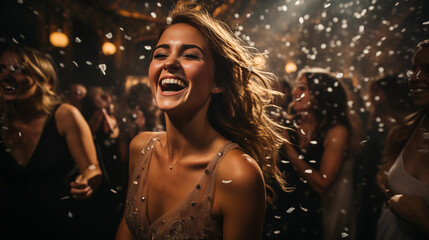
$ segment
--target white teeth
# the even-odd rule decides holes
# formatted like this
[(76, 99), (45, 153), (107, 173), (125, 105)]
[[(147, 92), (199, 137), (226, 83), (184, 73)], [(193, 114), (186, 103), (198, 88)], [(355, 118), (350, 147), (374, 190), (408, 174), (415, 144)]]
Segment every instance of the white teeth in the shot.
[(8, 91), (11, 91), (15, 90), (15, 87), (7, 85), (4, 85), (3, 88)]
[(421, 93), (427, 91), (427, 89), (421, 88), (414, 88), (416, 89), (411, 89), (411, 92), (416, 93)]
[(179, 79), (167, 78), (165, 80), (164, 78), (161, 82), (161, 84), (176, 84), (184, 88), (185, 87), (186, 87), (185, 81), (184, 83), (182, 80)]

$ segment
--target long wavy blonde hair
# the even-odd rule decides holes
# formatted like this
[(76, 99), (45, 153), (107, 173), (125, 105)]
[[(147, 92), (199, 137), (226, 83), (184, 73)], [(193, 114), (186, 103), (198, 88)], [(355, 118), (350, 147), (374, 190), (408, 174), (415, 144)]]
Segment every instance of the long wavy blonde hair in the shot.
[[(48, 55), (31, 48), (14, 46), (3, 51), (1, 55), (2, 55), (8, 52), (14, 53), (20, 58), (18, 59), (25, 68), (25, 73), (35, 81), (37, 88), (35, 95), (34, 100), (41, 111), (47, 114), (51, 113), (55, 105), (59, 103), (59, 98), (55, 92), (57, 81), (57, 77), (51, 57)], [(0, 110), (3, 116), (1, 120), (7, 122), (12, 120), (15, 115), (15, 111), (12, 106), (0, 98)]]
[[(239, 144), (244, 151), (256, 160), (263, 171), (267, 189), (273, 194), (272, 183), (279, 184), (284, 190), (285, 182), (277, 166), (278, 156), (278, 151), (284, 140), (280, 133), (281, 126), (271, 119), (265, 109), (271, 105), (275, 95), (282, 94), (272, 89), (272, 82), (276, 79), (274, 75), (259, 68), (254, 64), (254, 59), (258, 54), (255, 50), (252, 54), (253, 48), (247, 47), (243, 41), (234, 35), (230, 28), (223, 22), (212, 17), (203, 9), (182, 5), (176, 7), (170, 14), (171, 23), (165, 26), (160, 35), (171, 25), (182, 23), (188, 24), (198, 30), (205, 38), (213, 55), (215, 64), (215, 81), (218, 87), (223, 89), (222, 93), (213, 95), (208, 112), (209, 123), (226, 138)], [(273, 199), (268, 195), (268, 201)]]

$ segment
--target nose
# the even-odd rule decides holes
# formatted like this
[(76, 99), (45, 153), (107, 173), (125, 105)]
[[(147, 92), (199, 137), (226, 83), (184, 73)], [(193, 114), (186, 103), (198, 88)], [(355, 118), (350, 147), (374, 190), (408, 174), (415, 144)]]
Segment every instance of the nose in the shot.
[(164, 70), (172, 71), (180, 69), (180, 63), (179, 58), (172, 54), (166, 59), (165, 58), (163, 69), (164, 67)]
[(422, 73), (422, 69), (420, 68), (416, 68), (415, 72), (414, 70), (413, 72), (409, 79), (409, 82), (414, 82), (419, 81), (419, 79)]
[(291, 94), (293, 98), (293, 99), (297, 99), (299, 96), (300, 92), (298, 91), (298, 87), (297, 89), (296, 87), (292, 89)]

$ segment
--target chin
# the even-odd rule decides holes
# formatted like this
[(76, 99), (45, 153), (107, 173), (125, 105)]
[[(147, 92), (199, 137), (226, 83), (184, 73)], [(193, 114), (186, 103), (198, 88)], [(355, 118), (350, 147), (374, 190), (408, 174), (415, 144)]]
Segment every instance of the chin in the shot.
[(296, 112), (307, 112), (310, 110), (308, 108), (298, 107), (294, 107), (292, 110)]
[(4, 100), (2, 101), (11, 101), (16, 100), (16, 96), (12, 95), (2, 94), (0, 92), (0, 98)]
[(180, 106), (177, 104), (168, 103), (162, 102), (157, 102), (157, 107), (162, 111), (167, 113), (172, 112), (173, 112)]

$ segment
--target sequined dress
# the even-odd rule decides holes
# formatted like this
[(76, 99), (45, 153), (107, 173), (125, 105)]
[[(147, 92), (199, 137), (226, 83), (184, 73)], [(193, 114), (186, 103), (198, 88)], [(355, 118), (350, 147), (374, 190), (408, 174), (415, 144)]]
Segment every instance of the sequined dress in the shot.
[(158, 219), (150, 224), (147, 213), (148, 201), (148, 183), (144, 180), (147, 176), (154, 145), (159, 141), (159, 135), (151, 139), (143, 150), (140, 158), (132, 175), (131, 182), (128, 190), (126, 204), (126, 222), (130, 231), (136, 239), (186, 240), (187, 239), (197, 240), (202, 239), (222, 239), (222, 226), (220, 222), (215, 219), (212, 213), (212, 205), (211, 201), (215, 185), (216, 170), (218, 165), (229, 150), (239, 147), (236, 143), (229, 142), (222, 147), (209, 163), (201, 177), (194, 187), (184, 199), (182, 199), (178, 206), (167, 212)]

